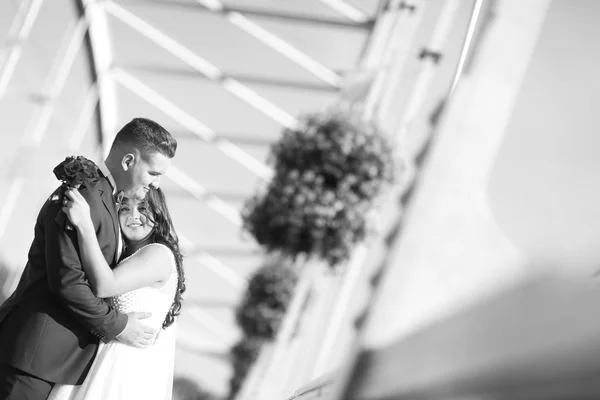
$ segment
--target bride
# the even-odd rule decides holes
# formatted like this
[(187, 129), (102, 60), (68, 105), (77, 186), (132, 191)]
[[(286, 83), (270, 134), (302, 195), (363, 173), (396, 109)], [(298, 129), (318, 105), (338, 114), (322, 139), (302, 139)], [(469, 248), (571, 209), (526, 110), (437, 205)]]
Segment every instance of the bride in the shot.
[(76, 229), (82, 264), (94, 293), (122, 313), (137, 311), (149, 312), (153, 315), (144, 321), (154, 329), (163, 329), (152, 346), (142, 349), (132, 347), (115, 340), (107, 344), (101, 343), (94, 361), (83, 384), (78, 386), (56, 384), (47, 400), (88, 400), (171, 399), (173, 378), (175, 345), (175, 319), (181, 310), (181, 295), (185, 289), (182, 257), (179, 251), (178, 242), (162, 191), (158, 189), (151, 189), (144, 200), (124, 199), (119, 209), (119, 221), (126, 245), (125, 258), (112, 271), (106, 262), (98, 245), (87, 202), (77, 190), (70, 190), (65, 193), (70, 200), (63, 209)]

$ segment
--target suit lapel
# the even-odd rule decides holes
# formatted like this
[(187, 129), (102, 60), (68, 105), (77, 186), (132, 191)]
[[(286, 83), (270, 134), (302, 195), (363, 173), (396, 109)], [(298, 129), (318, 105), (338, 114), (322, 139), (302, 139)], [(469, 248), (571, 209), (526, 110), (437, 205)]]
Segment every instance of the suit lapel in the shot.
[(114, 199), (111, 193), (99, 188), (100, 195), (103, 203), (105, 207), (110, 213), (113, 225), (114, 234), (115, 242), (115, 250), (113, 259), (113, 263), (117, 261), (118, 251), (118, 243), (119, 239), (118, 235), (120, 234), (119, 229), (119, 225), (116, 206)]

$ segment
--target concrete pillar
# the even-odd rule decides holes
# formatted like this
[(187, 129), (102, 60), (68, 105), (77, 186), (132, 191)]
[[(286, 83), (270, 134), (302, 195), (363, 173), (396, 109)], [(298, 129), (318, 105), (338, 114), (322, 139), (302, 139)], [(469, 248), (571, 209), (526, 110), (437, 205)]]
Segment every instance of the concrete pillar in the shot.
[(469, 74), (462, 79), (439, 128), (429, 161), (426, 165), (410, 207), (406, 210), (404, 229), (390, 255), (390, 266), (367, 323), (364, 342), (365, 347), (376, 347), (406, 335), (416, 329), (521, 279), (526, 272), (522, 252), (507, 239), (494, 220), (488, 205), (486, 190), (488, 180), (528, 66), (549, 4), (549, 0), (537, 0), (527, 2), (497, 1), (497, 17), (482, 40), (477, 59), (473, 63)]

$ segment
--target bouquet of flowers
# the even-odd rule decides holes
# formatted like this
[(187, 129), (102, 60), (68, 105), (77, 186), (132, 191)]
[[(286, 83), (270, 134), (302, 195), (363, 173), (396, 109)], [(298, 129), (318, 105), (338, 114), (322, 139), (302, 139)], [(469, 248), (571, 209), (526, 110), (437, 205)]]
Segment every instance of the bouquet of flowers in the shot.
[(313, 255), (325, 260), (333, 267), (347, 260), (354, 246), (366, 237), (366, 217), (375, 200), (394, 179), (394, 167), (393, 148), (386, 135), (372, 122), (360, 120), (349, 114), (335, 112), (322, 115), (310, 115), (304, 119), (298, 128), (286, 130), (281, 139), (271, 147), (271, 161), (274, 165), (275, 174), (267, 189), (248, 200), (243, 211), (244, 227), (269, 251), (279, 250), (294, 258), (300, 254)]
[[(82, 186), (88, 187), (96, 183), (100, 178), (97, 165), (92, 161), (82, 156), (69, 156), (54, 168), (53, 172), (57, 179), (61, 181), (62, 185), (53, 193), (51, 200), (58, 203), (62, 203), (64, 199), (66, 190), (71, 189), (78, 189)], [(65, 222), (65, 228), (69, 230), (74, 228), (67, 219)]]

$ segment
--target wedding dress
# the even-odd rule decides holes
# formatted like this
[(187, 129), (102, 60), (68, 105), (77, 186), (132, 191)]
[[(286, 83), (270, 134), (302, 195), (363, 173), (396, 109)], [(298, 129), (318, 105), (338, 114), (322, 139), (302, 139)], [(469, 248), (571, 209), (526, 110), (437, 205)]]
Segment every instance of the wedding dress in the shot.
[[(122, 313), (136, 312), (151, 312), (153, 316), (142, 321), (155, 329), (160, 329), (160, 333), (153, 346), (145, 349), (139, 349), (124, 344), (116, 340), (106, 343), (101, 342), (94, 362), (83, 384), (79, 386), (56, 384), (47, 400), (131, 400), (135, 399), (156, 400), (171, 400), (172, 392), (176, 332), (174, 323), (163, 331), (162, 325), (174, 299), (177, 288), (177, 270), (174, 257), (172, 256), (172, 272), (166, 283), (160, 288), (145, 287), (120, 295), (106, 299), (108, 303)], [(172, 255), (171, 251), (166, 245), (154, 243), (147, 246), (162, 246)]]

